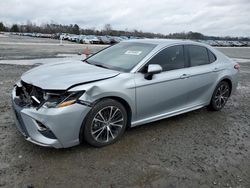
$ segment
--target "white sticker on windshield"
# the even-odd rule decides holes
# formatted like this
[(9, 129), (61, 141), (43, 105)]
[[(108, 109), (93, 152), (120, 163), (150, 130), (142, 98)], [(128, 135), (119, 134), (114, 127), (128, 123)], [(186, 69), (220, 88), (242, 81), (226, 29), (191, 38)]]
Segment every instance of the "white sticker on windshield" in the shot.
[(129, 50), (124, 53), (127, 55), (139, 55), (143, 52), (141, 51), (133, 51)]

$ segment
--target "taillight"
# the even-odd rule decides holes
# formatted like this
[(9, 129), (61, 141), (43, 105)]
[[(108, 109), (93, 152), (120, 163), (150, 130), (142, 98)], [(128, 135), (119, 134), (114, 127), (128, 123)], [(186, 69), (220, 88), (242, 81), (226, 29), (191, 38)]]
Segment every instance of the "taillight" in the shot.
[(234, 68), (238, 70), (240, 69), (240, 65), (238, 63), (234, 65)]

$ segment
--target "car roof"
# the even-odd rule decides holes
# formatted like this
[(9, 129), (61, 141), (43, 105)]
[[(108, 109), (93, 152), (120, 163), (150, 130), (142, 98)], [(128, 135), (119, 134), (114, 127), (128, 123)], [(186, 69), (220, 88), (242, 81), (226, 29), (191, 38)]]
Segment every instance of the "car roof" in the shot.
[(121, 41), (124, 42), (140, 43), (153, 44), (159, 46), (166, 46), (176, 44), (192, 44), (197, 45), (208, 46), (202, 43), (189, 40), (173, 39), (131, 39), (129, 40)]

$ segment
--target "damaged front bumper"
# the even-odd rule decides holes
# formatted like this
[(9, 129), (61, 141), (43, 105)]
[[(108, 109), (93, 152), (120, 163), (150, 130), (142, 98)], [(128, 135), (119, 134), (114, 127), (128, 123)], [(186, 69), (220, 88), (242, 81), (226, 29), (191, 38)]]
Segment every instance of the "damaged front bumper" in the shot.
[(15, 101), (18, 97), (16, 94), (16, 87), (13, 88), (12, 95), (12, 103), (16, 125), (19, 131), (25, 136), (26, 140), (41, 146), (51, 147), (58, 148), (65, 148), (80, 144), (79, 136), (80, 130), (84, 119), (88, 113), (90, 111), (91, 107), (81, 104), (76, 103), (70, 106), (59, 108), (41, 108), (38, 110), (34, 107), (22, 107), (18, 105)]

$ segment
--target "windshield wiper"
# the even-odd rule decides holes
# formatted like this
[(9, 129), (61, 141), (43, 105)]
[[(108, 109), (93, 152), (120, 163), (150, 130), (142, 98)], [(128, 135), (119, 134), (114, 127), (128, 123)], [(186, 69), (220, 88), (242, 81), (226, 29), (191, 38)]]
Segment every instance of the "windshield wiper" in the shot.
[(85, 62), (91, 65), (97, 66), (103, 68), (110, 69), (110, 68), (101, 64), (94, 63), (90, 63), (88, 60), (83, 60), (83, 62)]
[(91, 64), (102, 68), (110, 69), (109, 68), (109, 67), (99, 64)]

